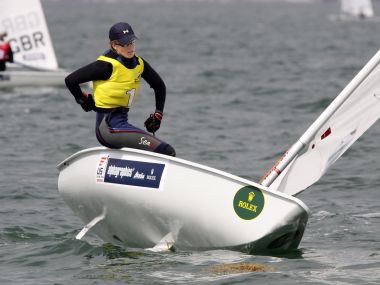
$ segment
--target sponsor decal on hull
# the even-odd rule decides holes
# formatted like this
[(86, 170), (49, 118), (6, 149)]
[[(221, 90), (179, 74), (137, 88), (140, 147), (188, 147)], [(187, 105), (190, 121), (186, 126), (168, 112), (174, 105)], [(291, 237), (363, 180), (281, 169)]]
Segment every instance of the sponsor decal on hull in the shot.
[(109, 183), (126, 185), (149, 188), (159, 189), (165, 167), (165, 164), (131, 160), (112, 158), (105, 156), (101, 156), (98, 164), (96, 176), (96, 181), (99, 183)]
[(245, 186), (237, 191), (234, 198), (233, 202), (233, 206), (236, 214), (242, 219), (246, 220), (250, 220), (254, 219), (260, 215), (264, 207), (265, 199), (262, 191), (259, 189), (252, 186)]

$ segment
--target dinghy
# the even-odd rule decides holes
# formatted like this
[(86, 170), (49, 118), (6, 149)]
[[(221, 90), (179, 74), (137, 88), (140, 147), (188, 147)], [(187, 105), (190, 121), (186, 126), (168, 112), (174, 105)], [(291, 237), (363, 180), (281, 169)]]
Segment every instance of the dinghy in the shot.
[(310, 211), (304, 203), (294, 196), (316, 182), (326, 171), (380, 116), (380, 50), (337, 97), (301, 137), (270, 170), (262, 179), (261, 184), (212, 168), (181, 159), (139, 150), (126, 148), (118, 150), (101, 147), (91, 148), (75, 153), (57, 166), (59, 171), (58, 188), (64, 200), (77, 216), (87, 225), (78, 233), (77, 238), (81, 239), (90, 231), (95, 232), (104, 241), (123, 246), (156, 250), (167, 250), (174, 247), (183, 250), (231, 249), (252, 253), (266, 253), (281, 252), (297, 249), (304, 233)]
[(0, 9), (0, 29), (7, 32), (9, 41), (14, 55), (14, 64), (7, 63), (7, 71), (0, 71), (0, 87), (35, 86), (45, 86), (64, 85), (64, 79), (68, 73), (64, 69), (59, 68), (41, 4), (39, 0), (30, 0), (26, 1), (20, 0), (2, 0), (2, 9)]
[(114, 150), (99, 147), (78, 152), (61, 163), (58, 167), (60, 171), (58, 187), (65, 201), (78, 216), (89, 225), (77, 236), (81, 238), (89, 228), (105, 241), (130, 247), (149, 248), (165, 243), (182, 249), (195, 250), (218, 248), (254, 249), (259, 250), (263, 249), (284, 250), (298, 246), (308, 218), (308, 208), (296, 198), (271, 191), (260, 185), (218, 170), (184, 160), (154, 153), (133, 149)]

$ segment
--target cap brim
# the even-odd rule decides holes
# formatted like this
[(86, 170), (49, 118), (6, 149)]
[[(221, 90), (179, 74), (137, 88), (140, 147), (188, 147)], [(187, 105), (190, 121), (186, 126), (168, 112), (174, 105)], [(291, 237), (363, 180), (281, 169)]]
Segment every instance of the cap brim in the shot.
[(121, 45), (125, 45), (129, 43), (134, 40), (139, 39), (134, 35), (130, 35), (128, 36), (127, 36), (117, 40)]

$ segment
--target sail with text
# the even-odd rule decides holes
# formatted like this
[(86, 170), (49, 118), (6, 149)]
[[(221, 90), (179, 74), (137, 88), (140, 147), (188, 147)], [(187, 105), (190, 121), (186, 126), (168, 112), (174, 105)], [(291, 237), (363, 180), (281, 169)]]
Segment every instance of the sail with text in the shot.
[(369, 128), (380, 118), (380, 49), (375, 55), (322, 113), (319, 117), (300, 138), (280, 159), (261, 180), (261, 184), (275, 190), (292, 195), (296, 195), (320, 179), (333, 163)]
[(349, 15), (362, 18), (367, 18), (372, 17), (374, 16), (374, 12), (373, 7), (371, 0), (341, 0), (341, 10), (343, 14)]
[(2, 0), (2, 6), (0, 10), (0, 30), (6, 31), (8, 35), (7, 40), (9, 40), (14, 56), (14, 62), (22, 65), (40, 69), (53, 70), (58, 68), (58, 64), (50, 36), (40, 0)]

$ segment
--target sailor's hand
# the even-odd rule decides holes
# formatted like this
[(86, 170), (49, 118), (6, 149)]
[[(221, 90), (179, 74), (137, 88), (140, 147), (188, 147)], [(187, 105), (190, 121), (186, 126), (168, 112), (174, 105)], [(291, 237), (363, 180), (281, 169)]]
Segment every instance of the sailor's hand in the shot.
[(82, 108), (85, 112), (89, 112), (90, 111), (95, 110), (95, 103), (92, 95), (90, 94), (83, 93), (83, 96), (80, 98), (76, 100), (78, 104), (80, 104)]
[(153, 133), (157, 131), (160, 127), (161, 121), (163, 117), (163, 113), (160, 111), (156, 111), (152, 114), (150, 114), (150, 115), (146, 121), (144, 122), (144, 126), (145, 126), (148, 132), (152, 132)]

